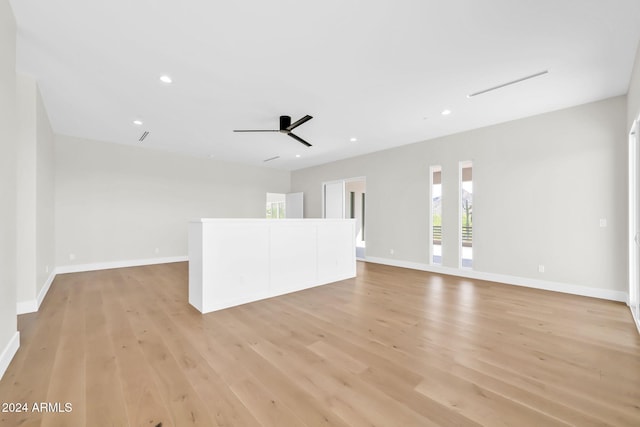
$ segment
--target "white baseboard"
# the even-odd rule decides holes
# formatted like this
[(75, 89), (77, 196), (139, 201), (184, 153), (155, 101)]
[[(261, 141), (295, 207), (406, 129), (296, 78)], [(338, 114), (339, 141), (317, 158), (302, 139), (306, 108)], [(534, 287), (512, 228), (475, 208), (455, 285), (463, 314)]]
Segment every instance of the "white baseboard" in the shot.
[(56, 270), (54, 269), (51, 273), (44, 285), (41, 289), (36, 299), (29, 300), (25, 301), (21, 301), (17, 302), (17, 315), (30, 313), (37, 312), (49, 289), (56, 275)]
[(640, 334), (640, 317), (637, 317), (633, 315), (633, 311), (632, 314), (632, 316), (636, 325), (638, 331)]
[(442, 274), (501, 283), (506, 284), (527, 287), (558, 292), (603, 299), (624, 302), (628, 301), (628, 296), (626, 292), (584, 286), (515, 276), (483, 272), (467, 269), (462, 269), (418, 263), (414, 262), (374, 257), (366, 257), (366, 261), (381, 264), (406, 268)]
[(31, 299), (33, 300), (21, 301), (17, 302), (16, 310), (17, 314), (18, 315), (30, 313), (37, 312), (39, 307), (36, 299)]
[(16, 331), (5, 347), (0, 354), (0, 378), (1, 380), (8, 367), (11, 361), (15, 355), (19, 348), (20, 344), (20, 332)]
[(54, 269), (51, 273), (49, 277), (44, 285), (41, 289), (37, 297), (37, 307), (39, 310), (39, 308), (48, 292), (50, 287), (54, 280), (57, 273), (57, 269)]
[(57, 274), (82, 272), (118, 268), (179, 262), (188, 261), (188, 256), (178, 256), (176, 257), (170, 257), (134, 260), (117, 261), (113, 262), (97, 263), (63, 266), (55, 268), (40, 291), (36, 299), (17, 302), (17, 315), (37, 312)]
[(188, 261), (188, 256), (177, 256), (173, 257), (153, 258), (147, 259), (129, 260), (106, 262), (61, 266), (56, 267), (56, 274), (61, 274), (92, 271), (119, 268), (131, 267), (147, 265), (161, 264)]

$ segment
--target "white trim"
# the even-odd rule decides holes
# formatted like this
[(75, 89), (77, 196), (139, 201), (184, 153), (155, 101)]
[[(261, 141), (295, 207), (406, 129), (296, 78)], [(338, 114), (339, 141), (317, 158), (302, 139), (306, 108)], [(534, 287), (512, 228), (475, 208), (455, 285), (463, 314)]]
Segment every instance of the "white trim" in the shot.
[(457, 188), (458, 192), (457, 197), (457, 255), (457, 261), (458, 269), (462, 269), (462, 211), (461, 202), (463, 193), (462, 188), (462, 180), (463, 176), (462, 171), (462, 166), (465, 161), (458, 161), (458, 177)]
[(0, 355), (0, 378), (1, 380), (8, 367), (13, 358), (18, 350), (20, 346), (20, 332), (16, 331), (5, 347)]
[(640, 318), (635, 316), (632, 310), (632, 317), (636, 325), (638, 331), (640, 334)]
[[(429, 188), (428, 197), (429, 209), (428, 232), (428, 260), (433, 261), (434, 252), (433, 247), (434, 246), (433, 241), (434, 237), (433, 232), (434, 223), (433, 222), (433, 210), (434, 206), (433, 202), (434, 196), (434, 189), (433, 191), (434, 183), (434, 173), (440, 171), (440, 189), (441, 207), (443, 199), (442, 185), (442, 181), (443, 177), (442, 166), (438, 164), (439, 165), (429, 165)], [(441, 263), (442, 261), (442, 253), (441, 255)], [(442, 220), (442, 214), (441, 217)]]
[(18, 315), (30, 313), (37, 312), (45, 297), (54, 279), (56, 274), (55, 268), (51, 273), (44, 285), (41, 289), (36, 299), (29, 300), (25, 301), (17, 301), (17, 313)]
[(466, 271), (473, 270), (473, 251), (472, 254), (471, 267), (463, 267), (463, 236), (462, 229), (463, 219), (462, 221), (463, 214), (462, 207), (463, 185), (463, 168), (468, 167), (473, 168), (473, 160), (458, 161), (458, 203), (457, 201), (458, 209), (458, 268)]
[(346, 212), (345, 199), (346, 195), (345, 191), (345, 185), (347, 182), (360, 181), (364, 181), (366, 187), (366, 176), (359, 176), (355, 177), (325, 181), (321, 182), (322, 190), (322, 218), (326, 218), (325, 204), (326, 194), (326, 184), (333, 184), (342, 183), (342, 219), (346, 219)]
[(459, 269), (455, 268), (431, 265), (414, 262), (374, 257), (367, 257), (365, 261), (381, 264), (406, 268), (431, 272), (442, 274), (488, 281), (564, 293), (603, 299), (624, 302), (628, 300), (628, 294), (622, 291), (618, 291), (599, 288), (595, 288), (579, 285), (547, 281), (529, 278), (492, 273), (483, 272), (467, 269)]
[(16, 305), (16, 311), (17, 315), (19, 315), (36, 312), (38, 311), (38, 304), (36, 299), (30, 299), (32, 300), (22, 301), (18, 301)]
[(39, 309), (57, 274), (61, 274), (81, 272), (101, 270), (108, 269), (149, 265), (188, 261), (188, 256), (178, 256), (174, 257), (170, 257), (135, 260), (127, 260), (111, 262), (84, 264), (57, 267), (53, 270), (39, 293), (36, 299), (22, 301), (18, 301), (16, 305), (16, 311), (18, 315), (37, 312)]
[(338, 180), (328, 181), (322, 183), (322, 218), (326, 220), (326, 186), (330, 184), (342, 184), (341, 206), (342, 214), (341, 219), (345, 219), (345, 181), (343, 178)]
[[(348, 178), (343, 179), (341, 180), (347, 182), (360, 181), (366, 181), (366, 175), (362, 175), (364, 176), (359, 176)], [(338, 181), (340, 181), (339, 179)]]
[(57, 273), (57, 269), (54, 269), (51, 273), (49, 277), (40, 291), (37, 297), (37, 310), (40, 307), (54, 280)]
[(58, 266), (56, 269), (56, 274), (61, 274), (92, 271), (119, 268), (133, 267), (137, 266), (161, 264), (188, 261), (188, 256), (176, 256), (174, 257), (152, 258), (148, 259), (128, 260), (105, 262), (74, 265)]
[(633, 122), (629, 135), (628, 158), (628, 231), (629, 235), (628, 256), (628, 287), (629, 297), (627, 303), (631, 312), (639, 333), (640, 331), (640, 308), (638, 304), (639, 295), (640, 291), (637, 287), (640, 280), (638, 276), (638, 259), (639, 251), (637, 239), (639, 230), (638, 223), (638, 195), (639, 191), (638, 184), (638, 176), (640, 173), (640, 164), (638, 164), (638, 150), (640, 139), (640, 116)]

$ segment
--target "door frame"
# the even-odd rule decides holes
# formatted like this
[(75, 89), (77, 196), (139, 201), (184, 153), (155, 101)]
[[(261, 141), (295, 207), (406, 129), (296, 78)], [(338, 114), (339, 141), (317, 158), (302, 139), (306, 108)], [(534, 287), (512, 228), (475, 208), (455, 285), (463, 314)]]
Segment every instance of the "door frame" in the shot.
[(342, 184), (342, 193), (341, 197), (342, 209), (342, 218), (346, 217), (345, 216), (345, 212), (344, 199), (345, 191), (344, 180), (334, 180), (322, 182), (321, 198), (322, 204), (322, 218), (326, 218), (326, 186), (333, 184)]
[[(333, 184), (342, 183), (342, 193), (341, 197), (342, 203), (342, 219), (346, 218), (347, 209), (346, 206), (346, 183), (356, 181), (362, 181), (366, 184), (367, 181), (366, 176), (360, 176), (321, 182), (322, 215), (322, 218), (326, 218), (325, 202), (326, 194), (326, 184)], [(361, 248), (356, 249), (356, 254), (360, 249), (361, 251), (360, 255), (355, 256), (357, 260), (366, 261), (366, 248), (359, 247)], [(368, 197), (364, 197), (364, 202), (362, 207), (363, 211), (363, 228), (364, 226), (364, 213), (368, 211), (367, 207), (368, 201)], [(364, 194), (366, 195), (366, 189)]]
[[(342, 208), (342, 216), (344, 220), (346, 213), (346, 208), (344, 200), (346, 196), (345, 191), (345, 183), (355, 181), (364, 181), (366, 186), (366, 176), (358, 176), (349, 178), (339, 179), (328, 181), (323, 181), (321, 184), (322, 210), (322, 218), (326, 218), (325, 203), (325, 185), (330, 184), (342, 183), (342, 201), (343, 199)], [(365, 209), (367, 202), (365, 197)]]
[(640, 333), (640, 217), (640, 115), (633, 123), (629, 135), (628, 155), (629, 155), (628, 185), (629, 197), (629, 228), (628, 232), (629, 240), (629, 294), (628, 303), (639, 333)]

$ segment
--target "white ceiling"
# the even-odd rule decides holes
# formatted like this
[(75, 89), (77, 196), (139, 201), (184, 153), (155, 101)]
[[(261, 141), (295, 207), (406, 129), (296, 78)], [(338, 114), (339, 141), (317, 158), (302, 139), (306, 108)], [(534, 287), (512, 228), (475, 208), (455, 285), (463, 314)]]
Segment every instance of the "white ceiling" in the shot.
[[(267, 0), (219, 1), (203, 0), (11, 0), (18, 25), (17, 69), (37, 78), (55, 133), (125, 144), (136, 145), (261, 166), (264, 159), (280, 155), (266, 166), (292, 170), (550, 111), (626, 93), (640, 36), (640, 0), (437, 0)], [(310, 149), (280, 133), (237, 134), (232, 129), (278, 127), (278, 116), (287, 114), (295, 121), (307, 113), (315, 117), (294, 132), (314, 145)], [(468, 94), (545, 70), (548, 74), (472, 98)], [(158, 81), (162, 73), (172, 76), (172, 85)], [(145, 129), (151, 133), (142, 144), (137, 140)], [(439, 114), (446, 108), (453, 112), (446, 117)], [(145, 122), (141, 127), (132, 123), (136, 118)]]

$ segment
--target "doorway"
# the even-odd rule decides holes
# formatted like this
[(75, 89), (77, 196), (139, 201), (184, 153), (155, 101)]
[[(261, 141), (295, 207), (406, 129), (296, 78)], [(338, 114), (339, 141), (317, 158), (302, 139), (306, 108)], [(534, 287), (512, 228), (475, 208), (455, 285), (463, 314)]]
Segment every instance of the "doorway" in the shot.
[(303, 218), (303, 193), (266, 193), (266, 219)]
[(323, 218), (351, 218), (356, 220), (356, 259), (365, 260), (366, 244), (366, 177), (352, 178), (339, 180), (323, 183)]
[(638, 330), (640, 333), (640, 217), (640, 121), (640, 117), (637, 118), (632, 127), (629, 137), (629, 305)]

